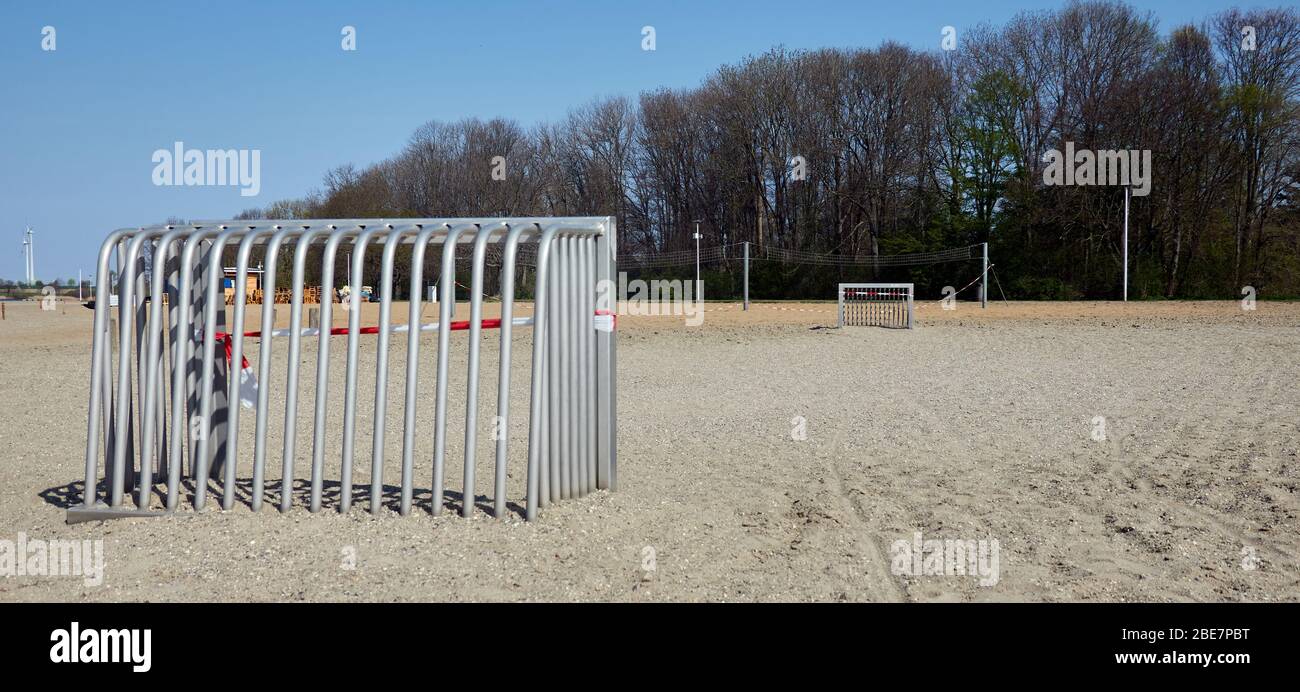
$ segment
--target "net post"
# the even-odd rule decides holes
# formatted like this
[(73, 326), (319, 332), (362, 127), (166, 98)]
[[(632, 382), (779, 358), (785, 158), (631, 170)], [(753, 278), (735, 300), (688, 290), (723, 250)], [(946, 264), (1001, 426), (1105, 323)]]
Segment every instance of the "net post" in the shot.
[(981, 308), (986, 310), (988, 293), (987, 287), (988, 273), (988, 245), (987, 241), (982, 244), (982, 277), (980, 286)]
[(1129, 270), (1128, 253), (1129, 207), (1130, 191), (1126, 186), (1125, 191), (1124, 209), (1123, 230), (1123, 301), (1127, 302), (1128, 296)]
[(748, 310), (749, 306), (749, 273), (750, 251), (750, 243), (745, 240), (744, 245), (743, 283), (743, 310)]
[(912, 329), (914, 325), (914, 285), (910, 284), (906, 287), (907, 295), (907, 328)]

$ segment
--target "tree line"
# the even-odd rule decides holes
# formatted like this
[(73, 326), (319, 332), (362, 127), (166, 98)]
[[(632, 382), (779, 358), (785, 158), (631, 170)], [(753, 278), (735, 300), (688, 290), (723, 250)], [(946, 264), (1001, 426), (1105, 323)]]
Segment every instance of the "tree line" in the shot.
[[(757, 253), (768, 247), (864, 257), (937, 250), (987, 241), (1001, 283), (1010, 298), (1114, 298), (1119, 292), (1125, 191), (1119, 186), (1044, 185), (1044, 160), (1051, 149), (1150, 151), (1150, 194), (1130, 198), (1131, 296), (1174, 298), (1236, 297), (1249, 284), (1263, 297), (1300, 296), (1300, 214), (1296, 200), (1300, 163), (1300, 14), (1294, 9), (1229, 10), (1161, 34), (1156, 17), (1122, 3), (1092, 1), (1018, 15), (1003, 25), (983, 25), (960, 34), (953, 49), (920, 50), (889, 41), (877, 47), (794, 51), (779, 47), (718, 69), (696, 87), (601, 99), (573, 109), (563, 121), (526, 127), (508, 118), (427, 123), (416, 130), (403, 150), (372, 166), (342, 165), (326, 173), (321, 190), (242, 213), (241, 218), (304, 218), (607, 215), (617, 217), (621, 253), (642, 254), (693, 249), (696, 220), (706, 246), (749, 241)], [(845, 268), (769, 267), (770, 297), (808, 297)], [(879, 279), (920, 274), (951, 285), (970, 273), (922, 267), (878, 272)]]

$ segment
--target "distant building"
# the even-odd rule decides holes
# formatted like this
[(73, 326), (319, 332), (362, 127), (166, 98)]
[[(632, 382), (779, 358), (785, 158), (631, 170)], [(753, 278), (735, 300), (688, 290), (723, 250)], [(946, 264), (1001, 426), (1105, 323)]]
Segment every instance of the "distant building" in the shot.
[[(248, 267), (246, 281), (246, 300), (259, 296), (262, 286), (264, 270), (260, 266), (256, 268)], [(235, 282), (237, 278), (237, 267), (224, 267), (223, 286), (227, 304), (232, 301), (235, 291)]]

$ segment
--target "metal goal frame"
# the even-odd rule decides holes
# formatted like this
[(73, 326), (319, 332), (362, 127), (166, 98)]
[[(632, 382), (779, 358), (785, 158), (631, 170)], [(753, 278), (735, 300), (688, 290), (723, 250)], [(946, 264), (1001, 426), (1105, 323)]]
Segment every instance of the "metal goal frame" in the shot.
[[(270, 414), (266, 390), (273, 376), (285, 385), (283, 471), (277, 505), (284, 512), (293, 506), (295, 468), (310, 467), (310, 512), (320, 511), (325, 470), (325, 426), (331, 425), (327, 394), (331, 378), (343, 386), (343, 447), (329, 455), (341, 461), (339, 512), (349, 511), (352, 488), (359, 346), (365, 333), (378, 339), (369, 511), (376, 513), (382, 505), (388, 347), (394, 334), (407, 337), (399, 512), (407, 515), (413, 502), (412, 451), (417, 419), (420, 333), (436, 332), (436, 416), (431, 513), (438, 514), (443, 506), (450, 332), (468, 331), (468, 361), (462, 515), (474, 513), (480, 340), (483, 329), (499, 329), (501, 344), (496, 425), (507, 432), (512, 327), (533, 326), (531, 360), (525, 519), (534, 520), (540, 505), (617, 487), (615, 342), (606, 289), (616, 278), (616, 229), (613, 217), (234, 220), (120, 229), (106, 236), (98, 254), (97, 277), (110, 277), (110, 259), (116, 258), (118, 301), (110, 301), (110, 282), (101, 278), (96, 287), (83, 498), (68, 510), (68, 522), (169, 514), (177, 510), (180, 479), (193, 479), (193, 507), (202, 511), (210, 485), (228, 511), (237, 498), (239, 402), (244, 375), (255, 370), (243, 356), (245, 339), (259, 338), (256, 404), (256, 432), (250, 507), (260, 509), (265, 491), (264, 471), (271, 460), (265, 443)], [(304, 268), (309, 247), (322, 248), (320, 294), (332, 297), (334, 265), (342, 247), (351, 254), (349, 284), (362, 285), (365, 250), (382, 254), (378, 326), (359, 327), (361, 291), (350, 293), (348, 328), (332, 328), (331, 298), (321, 299), (319, 328), (303, 326)], [(310, 453), (294, 448), (302, 338), (317, 338), (316, 397)], [(424, 324), (420, 315), (424, 250), (441, 245), (439, 320)], [(262, 247), (267, 277), (258, 330), (246, 332), (246, 279), (254, 246)], [(516, 255), (535, 253), (537, 265), (533, 317), (513, 316)], [(408, 324), (391, 324), (396, 249), (412, 245)], [(274, 329), (275, 270), (282, 245), (292, 247), (289, 314), (289, 329)], [(501, 251), (501, 319), (482, 319), (484, 275), (489, 245)], [(468, 320), (454, 321), (457, 246), (472, 246)], [(493, 509), (498, 519), (507, 513), (506, 482), (508, 433), (496, 438)], [(222, 253), (238, 248), (232, 328), (225, 329)], [(330, 335), (346, 337), (346, 372), (330, 374)], [(287, 341), (287, 371), (272, 372), (270, 351)]]
[(910, 329), (914, 327), (914, 283), (839, 283), (838, 288), (838, 326), (875, 326)]

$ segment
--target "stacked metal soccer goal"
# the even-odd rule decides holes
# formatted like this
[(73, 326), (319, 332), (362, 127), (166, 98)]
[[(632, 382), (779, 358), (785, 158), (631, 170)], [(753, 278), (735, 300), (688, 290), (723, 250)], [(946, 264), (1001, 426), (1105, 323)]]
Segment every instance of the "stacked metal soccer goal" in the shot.
[(914, 303), (914, 285), (910, 283), (841, 283), (838, 287), (838, 326), (874, 326), (913, 329)]
[[(299, 499), (312, 513), (323, 509), (326, 483), (336, 488), (338, 512), (350, 509), (355, 477), (369, 470), (368, 509), (377, 513), (383, 505), (385, 469), (401, 479), (393, 505), (403, 516), (411, 511), (415, 496), (414, 459), (418, 436), (432, 436), (432, 475), (418, 484), (432, 491), (428, 510), (437, 515), (445, 504), (449, 412), (464, 411), (464, 458), (460, 512), (469, 517), (475, 509), (478, 435), (491, 429), (494, 443), (492, 509), (497, 518), (506, 515), (511, 436), (510, 379), (514, 328), (532, 327), (524, 516), (532, 521), (542, 505), (617, 486), (614, 318), (597, 289), (616, 278), (615, 222), (613, 218), (372, 219), (203, 222), (117, 230), (107, 237), (98, 254), (97, 276), (110, 277), (110, 259), (117, 262), (116, 300), (105, 280), (96, 289), (83, 501), (69, 509), (69, 522), (174, 513), (188, 479), (194, 509), (203, 510), (212, 491), (227, 511), (238, 501), (258, 511), (270, 493), (283, 512), (294, 506), (296, 480), (306, 481)], [(277, 267), (290, 267), (289, 328), (275, 329), (275, 301), (247, 305), (246, 286), (255, 249), (268, 293), (277, 286)], [(372, 444), (368, 460), (355, 450), (359, 415), (359, 351), (373, 349), (375, 356)], [(490, 425), (478, 419), (483, 331), (499, 329), (496, 417)], [(310, 247), (321, 250), (319, 328), (303, 325), (304, 277)], [(515, 316), (515, 259), (520, 253), (536, 259), (532, 316)], [(397, 249), (410, 246), (409, 313), (404, 324), (393, 325), (392, 310)], [(422, 321), (425, 251), (441, 253), (437, 320)], [(457, 246), (471, 251), (468, 319), (455, 320)], [(483, 319), (488, 250), (500, 260), (500, 318)], [(449, 402), (452, 349), (465, 349), (467, 366), (464, 404)], [(268, 431), (281, 423), (280, 486), (268, 488)], [(369, 280), (377, 283), (378, 323), (362, 327), (360, 287)], [(432, 430), (418, 425), (421, 378), (435, 377)], [(342, 251), (349, 255), (347, 304), (334, 304), (334, 267)], [(402, 416), (401, 456), (387, 459), (385, 429), (388, 416)], [(227, 328), (223, 256), (235, 252), (231, 323)], [(406, 339), (405, 368), (390, 375), (388, 355), (393, 337)], [(403, 378), (405, 395), (400, 412), (389, 410), (388, 378)], [(301, 383), (300, 371), (310, 340), (316, 341), (314, 378)], [(254, 426), (252, 458), (240, 456), (240, 424)], [(284, 385), (284, 411), (272, 411), (267, 393), (273, 380)], [(311, 420), (310, 449), (298, 450), (300, 416)], [(313, 411), (299, 411), (299, 389), (315, 387)], [(381, 255), (379, 276), (365, 275), (367, 252)], [(347, 310), (347, 328), (333, 328), (333, 309)], [(437, 334), (436, 352), (422, 350), (420, 335)], [(281, 351), (285, 370), (272, 369), (274, 351)], [(326, 441), (341, 425), (342, 441), (337, 448)], [(341, 375), (329, 365), (335, 356), (347, 365)], [(257, 343), (255, 364), (244, 356)], [(240, 398), (252, 409), (241, 415)]]

